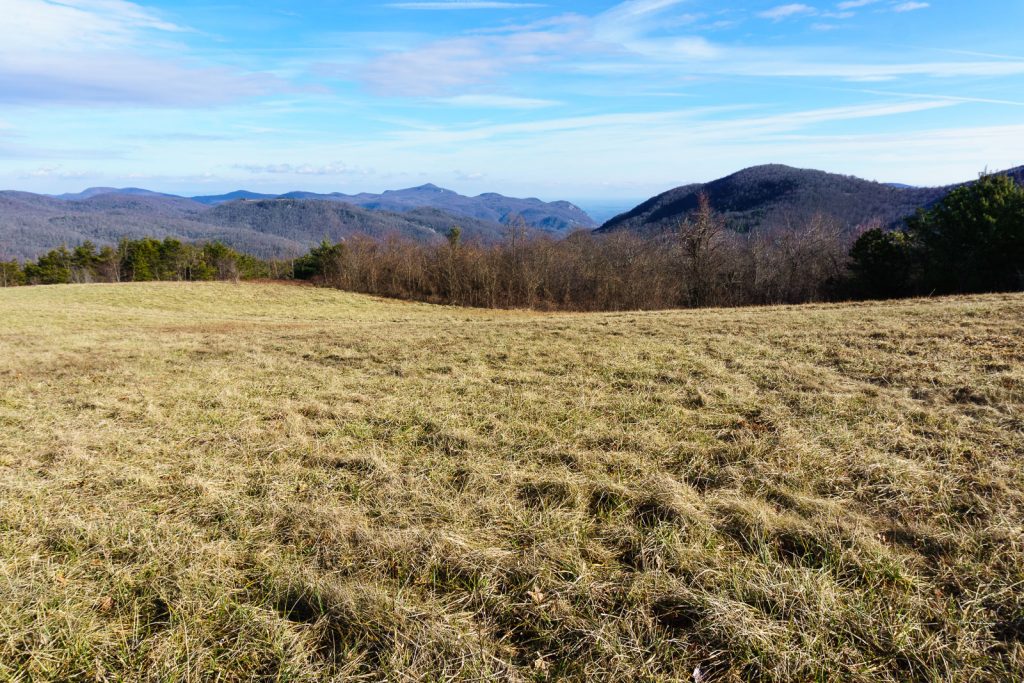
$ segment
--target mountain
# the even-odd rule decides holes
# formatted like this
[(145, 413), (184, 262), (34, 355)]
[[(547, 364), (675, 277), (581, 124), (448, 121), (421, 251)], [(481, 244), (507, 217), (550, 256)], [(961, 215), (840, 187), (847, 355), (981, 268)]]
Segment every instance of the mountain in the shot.
[(236, 227), (274, 235), (305, 245), (315, 244), (324, 239), (334, 242), (360, 234), (378, 238), (396, 235), (424, 242), (440, 240), (453, 226), (458, 225), (467, 239), (478, 238), (488, 242), (500, 239), (504, 228), (498, 223), (457, 216), (430, 207), (401, 213), (368, 209), (346, 203), (304, 199), (269, 199), (271, 200), (237, 201), (218, 205), (204, 214), (204, 221), (218, 225)]
[(127, 188), (93, 187), (85, 190), (79, 193), (68, 193), (59, 195), (55, 195), (55, 198), (64, 200), (73, 201), (88, 199), (99, 195), (112, 194), (143, 196), (151, 196), (166, 197), (173, 196), (144, 189), (131, 187)]
[(437, 241), (457, 224), (466, 238), (492, 242), (501, 239), (514, 216), (521, 216), (532, 230), (560, 236), (576, 229), (592, 229), (596, 224), (583, 210), (568, 202), (544, 202), (535, 198), (519, 199), (491, 193), (471, 198), (431, 184), (376, 194), (323, 194), (299, 191), (278, 196), (240, 190), (222, 195), (183, 197), (137, 188), (92, 187), (81, 192), (53, 196), (11, 191), (0, 193), (0, 258), (29, 258), (62, 244), (73, 246), (89, 239), (99, 245), (116, 243), (121, 237), (170, 236), (188, 240), (221, 240), (235, 248), (261, 256), (285, 256), (303, 252), (324, 238), (335, 241), (358, 234), (380, 237), (395, 234), (422, 241)]
[(213, 205), (238, 200), (248, 200), (271, 199), (276, 198), (278, 195), (256, 193), (244, 190), (239, 190), (221, 195), (199, 196), (190, 198), (197, 202), (208, 205)]
[(159, 238), (172, 237), (190, 241), (219, 241), (260, 256), (276, 256), (303, 252), (309, 245), (271, 234), (258, 232), (244, 225), (220, 225), (208, 221), (205, 215), (207, 207), (180, 197), (157, 197), (146, 195), (103, 194), (76, 201), (20, 192), (0, 192), (0, 260), (11, 258), (33, 258), (45, 251), (63, 244), (73, 246), (89, 240), (99, 245), (114, 244), (123, 237), (136, 239), (148, 236)]
[(534, 198), (519, 199), (491, 193), (470, 197), (431, 184), (399, 190), (389, 190), (380, 194), (364, 193), (349, 195), (341, 193), (322, 194), (304, 191), (295, 191), (275, 196), (239, 191), (224, 195), (192, 198), (204, 204), (217, 204), (239, 199), (298, 199), (340, 202), (368, 209), (401, 213), (423, 208), (437, 209), (455, 215), (504, 224), (519, 216), (531, 227), (550, 233), (563, 233), (578, 229), (591, 229), (597, 225), (585, 211), (573, 204), (565, 201), (547, 202)]
[(95, 212), (105, 212), (126, 214), (131, 213), (146, 214), (156, 216), (172, 216), (192, 218), (207, 210), (206, 206), (191, 199), (170, 195), (151, 193), (126, 194), (119, 191), (114, 193), (97, 194), (81, 200), (75, 201), (71, 204), (76, 211)]
[[(606, 222), (596, 232), (626, 230), (647, 234), (668, 230), (697, 208), (699, 195), (706, 194), (713, 208), (722, 214), (731, 228), (743, 232), (800, 222), (819, 212), (835, 218), (848, 230), (877, 222), (894, 228), (919, 208), (930, 206), (946, 195), (954, 187), (922, 188), (880, 183), (816, 170), (799, 169), (781, 165), (766, 165), (749, 168), (710, 183), (685, 185), (663, 193)], [(1024, 184), (1024, 166), (1004, 172)]]
[[(352, 195), (294, 192), (280, 198), (240, 190), (226, 195), (188, 198), (136, 188), (91, 188), (80, 193), (57, 196), (12, 191), (0, 192), (0, 258), (31, 258), (62, 244), (73, 246), (89, 240), (100, 245), (116, 243), (120, 238), (173, 237), (193, 241), (220, 240), (239, 250), (265, 257), (282, 257), (302, 253), (323, 239), (336, 241), (359, 234), (381, 237), (394, 234), (425, 242), (440, 241), (452, 226), (462, 227), (464, 238), (492, 242), (504, 238), (511, 217), (520, 214), (535, 231), (562, 237), (578, 227), (594, 225), (589, 216), (572, 203), (510, 198), (492, 193), (469, 197), (430, 184), (403, 190)], [(848, 229), (875, 222), (894, 227), (919, 207), (932, 205), (952, 189), (897, 186), (817, 171), (773, 165), (750, 168), (711, 183), (686, 185), (663, 193), (608, 221), (597, 232), (627, 230), (648, 234), (668, 229), (697, 207), (698, 195), (703, 191), (735, 230), (746, 231), (799, 222), (818, 211), (835, 217)], [(1024, 185), (1024, 166), (1003, 172)]]
[(431, 207), (412, 208), (401, 213), (365, 208), (336, 201), (305, 199), (238, 200), (210, 206), (188, 198), (155, 194), (99, 193), (75, 201), (27, 192), (0, 192), (0, 261), (9, 258), (31, 258), (62, 244), (73, 246), (88, 240), (100, 245), (114, 244), (123, 237), (173, 237), (190, 241), (221, 241), (237, 249), (262, 257), (284, 257), (303, 253), (322, 240), (338, 241), (359, 234), (380, 238), (395, 234), (422, 242), (440, 241), (451, 227), (459, 225), (465, 238), (491, 242), (500, 240), (508, 229), (499, 223), (450, 213)]

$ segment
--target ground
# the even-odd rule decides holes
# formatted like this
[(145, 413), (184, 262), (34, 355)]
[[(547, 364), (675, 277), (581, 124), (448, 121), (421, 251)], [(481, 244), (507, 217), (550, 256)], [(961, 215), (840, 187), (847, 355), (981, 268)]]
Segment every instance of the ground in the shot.
[(0, 680), (306, 681), (339, 680), (1016, 681), (1024, 678), (1024, 295), (774, 308), (576, 315), (481, 311), (386, 301), (313, 287), (212, 283), (57, 286), (0, 290)]

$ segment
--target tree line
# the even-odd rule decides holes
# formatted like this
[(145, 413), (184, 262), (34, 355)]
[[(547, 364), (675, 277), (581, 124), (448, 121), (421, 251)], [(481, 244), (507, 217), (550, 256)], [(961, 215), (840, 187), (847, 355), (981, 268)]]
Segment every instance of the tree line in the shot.
[(986, 175), (975, 183), (957, 188), (930, 209), (918, 211), (901, 231), (870, 230), (859, 237), (850, 252), (850, 271), (857, 295), (870, 298), (888, 298), (918, 295), (1024, 290), (1024, 189), (1006, 175)]
[(314, 279), (334, 287), (382, 296), (479, 307), (583, 311), (641, 309), (803, 301), (831, 297), (845, 266), (847, 241), (837, 223), (817, 216), (809, 225), (795, 225), (763, 233), (743, 235), (732, 232), (704, 199), (699, 210), (671, 233), (642, 237), (626, 231), (598, 235), (584, 230), (561, 239), (530, 233), (522, 223), (510, 224), (505, 240), (495, 245), (463, 240), (459, 228), (452, 229), (442, 244), (426, 245), (396, 238), (381, 240), (357, 238), (334, 244), (324, 243), (296, 262), (295, 276)]
[(35, 260), (22, 263), (15, 260), (0, 261), (0, 286), (110, 282), (230, 280), (290, 276), (290, 266), (283, 262), (264, 260), (234, 250), (220, 242), (193, 244), (170, 238), (163, 239), (144, 238), (140, 239), (123, 239), (115, 246), (107, 246), (97, 249), (96, 245), (88, 241), (71, 249), (63, 245), (44, 254)]
[(427, 244), (396, 236), (383, 239), (356, 237), (334, 244), (325, 241), (295, 261), (266, 261), (238, 253), (219, 243), (191, 245), (172, 239), (123, 240), (118, 246), (98, 250), (88, 242), (72, 250), (61, 247), (24, 266), (15, 262), (0, 263), (0, 284), (108, 281), (236, 279), (258, 277), (305, 279), (346, 290), (396, 298), (478, 307), (583, 311), (794, 303), (850, 299), (1016, 290), (1024, 289), (1024, 190), (1006, 176), (983, 176), (978, 182), (958, 188), (928, 210), (919, 210), (900, 231), (874, 226), (853, 234), (824, 214), (745, 234), (731, 230), (703, 195), (696, 210), (668, 232), (642, 237), (627, 231), (598, 235), (584, 230), (561, 240), (530, 232), (522, 221), (510, 223), (504, 240), (496, 245), (464, 239), (460, 228), (453, 228), (442, 243)]
[(425, 245), (401, 239), (378, 240), (356, 239), (318, 246), (296, 264), (296, 275), (342, 289), (384, 296), (468, 306), (583, 311), (770, 304), (1024, 290), (1024, 189), (1007, 176), (983, 176), (978, 182), (957, 188), (930, 208), (919, 210), (900, 231), (872, 225), (852, 234), (826, 214), (742, 234), (729, 228), (704, 195), (699, 198), (697, 210), (670, 230), (655, 236), (639, 236), (627, 231), (598, 235), (582, 231), (562, 240), (528, 234), (522, 223), (510, 225), (505, 241), (496, 245), (463, 242), (460, 230), (453, 229), (443, 244)]

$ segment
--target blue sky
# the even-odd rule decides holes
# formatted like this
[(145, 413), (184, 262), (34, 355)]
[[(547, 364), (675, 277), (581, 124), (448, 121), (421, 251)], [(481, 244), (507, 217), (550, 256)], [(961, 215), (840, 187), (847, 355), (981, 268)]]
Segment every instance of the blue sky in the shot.
[(338, 1), (215, 3), (204, 1), (0, 0), (0, 187), (57, 193), (94, 185), (130, 185), (180, 193), (211, 193), (243, 187), (256, 190), (376, 191), (434, 182), (469, 194), (489, 191), (554, 198), (642, 198), (686, 182), (708, 180), (747, 166), (775, 162), (914, 184), (939, 184), (971, 178), (982, 170), (1024, 165), (1024, 4), (1018, 0), (870, 0), (713, 2), (702, 0), (628, 0), (624, 2), (352, 2)]

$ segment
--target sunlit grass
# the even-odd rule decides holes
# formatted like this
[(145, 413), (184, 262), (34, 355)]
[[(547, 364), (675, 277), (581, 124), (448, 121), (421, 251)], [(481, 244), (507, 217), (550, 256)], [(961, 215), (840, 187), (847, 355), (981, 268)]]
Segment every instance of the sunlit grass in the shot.
[(0, 289), (0, 680), (433, 680), (460, 679), (693, 680), (697, 667), (704, 680), (1008, 681), (1024, 679), (1024, 295), (868, 304), (681, 312), (563, 315), (467, 310), (379, 300), (325, 289), (281, 285), (139, 284)]

